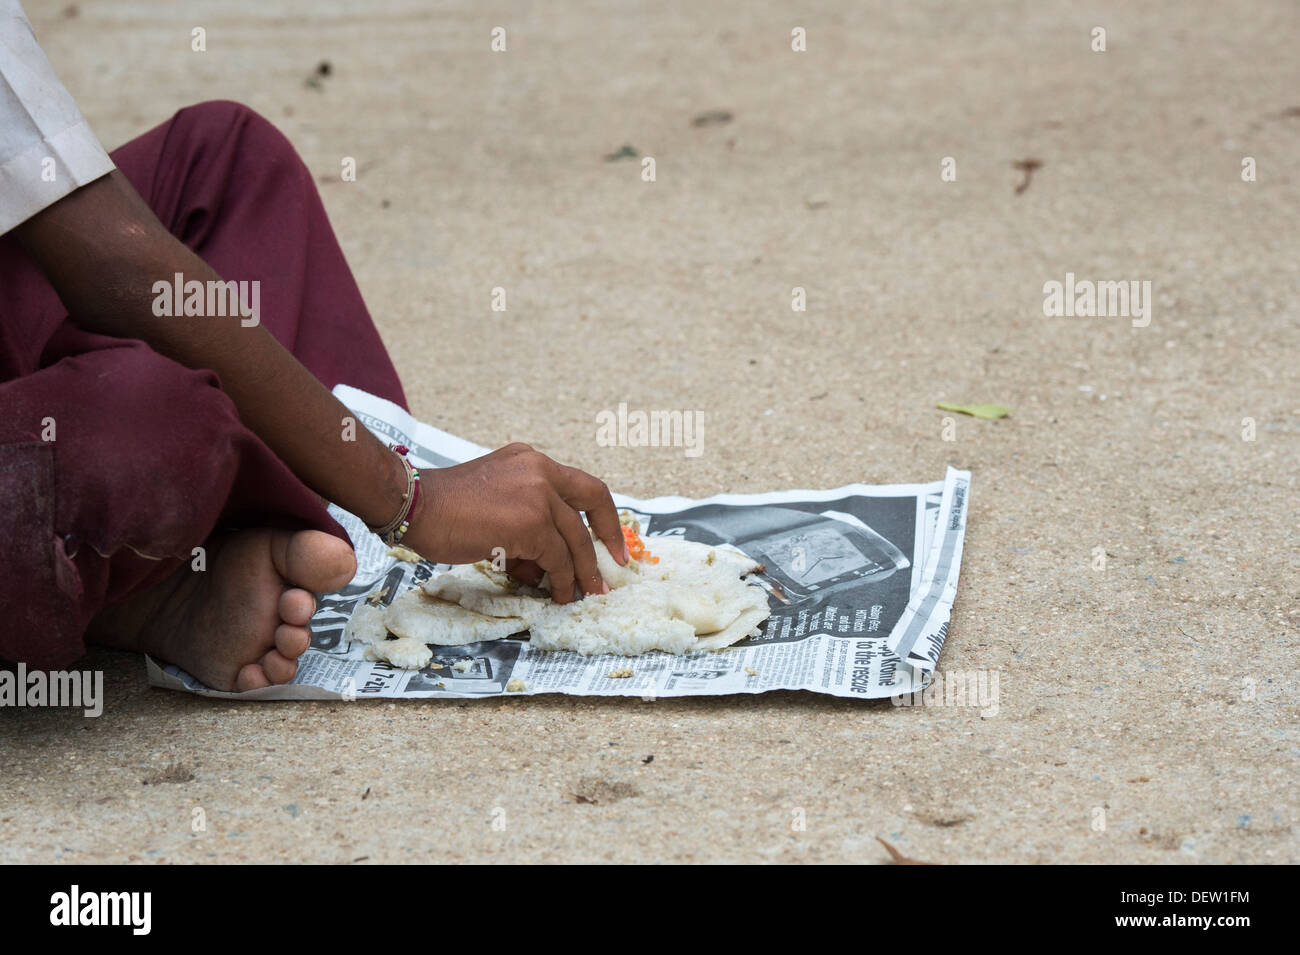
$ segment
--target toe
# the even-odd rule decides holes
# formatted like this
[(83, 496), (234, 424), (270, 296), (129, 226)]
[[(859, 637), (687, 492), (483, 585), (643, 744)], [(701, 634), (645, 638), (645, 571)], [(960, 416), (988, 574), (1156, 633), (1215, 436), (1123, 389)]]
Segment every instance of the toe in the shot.
[(310, 644), (310, 633), (305, 627), (293, 626), (286, 623), (277, 627), (275, 634), (275, 649), (284, 657), (289, 660), (294, 660), (303, 654), (308, 648)]
[(279, 617), (286, 623), (296, 627), (304, 627), (311, 618), (315, 610), (315, 599), (311, 593), (301, 588), (291, 588), (284, 591), (279, 600)]
[(286, 683), (293, 679), (297, 669), (297, 662), (286, 657), (277, 650), (269, 650), (261, 660), (261, 667), (270, 682), (276, 684)]
[(239, 692), (262, 688), (271, 685), (262, 666), (258, 664), (248, 664), (241, 668), (236, 679), (235, 689)]
[(297, 532), (280, 532), (272, 540), (272, 555), (276, 569), (284, 579), (297, 586), (318, 593), (335, 590), (347, 584), (356, 572), (356, 559), (352, 548), (342, 540), (322, 531), (310, 530)]

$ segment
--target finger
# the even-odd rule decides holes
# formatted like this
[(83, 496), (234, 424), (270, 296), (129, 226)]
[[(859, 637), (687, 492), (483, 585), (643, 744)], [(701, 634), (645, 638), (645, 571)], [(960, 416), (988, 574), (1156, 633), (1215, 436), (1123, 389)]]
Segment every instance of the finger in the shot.
[(587, 594), (607, 593), (609, 589), (601, 577), (597, 564), (595, 550), (590, 534), (579, 513), (557, 496), (552, 503), (552, 516), (569, 549), (577, 585)]
[(540, 582), (544, 572), (533, 560), (512, 558), (506, 562), (507, 573), (515, 579), (534, 587)]
[(626, 564), (629, 558), (617, 511), (608, 488), (603, 481), (579, 469), (560, 465), (557, 486), (561, 497), (572, 507), (585, 512), (596, 536), (604, 543), (617, 563)]
[(565, 540), (556, 528), (549, 536), (540, 555), (534, 560), (550, 577), (552, 598), (558, 603), (564, 604), (573, 600), (575, 583), (574, 570), (569, 548)]

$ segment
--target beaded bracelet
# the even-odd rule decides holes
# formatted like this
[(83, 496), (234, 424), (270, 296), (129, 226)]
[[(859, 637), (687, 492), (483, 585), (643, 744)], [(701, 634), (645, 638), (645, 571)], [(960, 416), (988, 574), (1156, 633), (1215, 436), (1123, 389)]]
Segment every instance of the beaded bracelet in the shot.
[(399, 545), (410, 526), (410, 518), (413, 513), (419, 496), (420, 484), (420, 473), (410, 462), (407, 456), (411, 451), (404, 445), (390, 445), (390, 449), (402, 459), (406, 473), (407, 483), (397, 515), (387, 523), (381, 526), (368, 526), (371, 531), (379, 536), (390, 546)]

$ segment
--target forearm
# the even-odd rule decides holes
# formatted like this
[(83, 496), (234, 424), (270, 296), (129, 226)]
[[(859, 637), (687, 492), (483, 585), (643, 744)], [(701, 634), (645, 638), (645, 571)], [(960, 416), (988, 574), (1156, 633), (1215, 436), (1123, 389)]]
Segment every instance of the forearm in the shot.
[[(115, 172), (66, 197), (15, 230), (57, 291), (75, 323), (112, 336), (138, 338), (185, 366), (215, 370), (245, 424), (258, 434), (309, 487), (375, 526), (385, 524), (397, 514), (406, 488), (405, 465), (363, 427), (345, 428), (347, 409), (259, 324), (244, 324), (244, 315), (166, 316), (154, 314), (155, 282), (218, 281), (216, 273), (166, 231), (124, 178)], [(515, 444), (456, 466), (426, 472), (409, 517), (410, 529), (403, 542), (429, 560), (466, 563), (503, 551), (508, 558), (532, 563), (550, 576), (552, 595), (559, 602), (604, 591), (591, 536), (581, 514), (620, 564), (628, 560), (617, 513), (607, 486), (593, 476), (562, 465), (524, 445)]]
[(385, 523), (398, 509), (406, 483), (399, 460), (362, 426), (344, 427), (349, 411), (260, 324), (250, 324), (233, 308), (228, 315), (155, 316), (155, 283), (162, 281), (170, 288), (178, 272), (184, 281), (215, 282), (223, 278), (168, 232), (117, 172), (67, 197), (20, 229), (18, 235), (48, 277), (76, 324), (102, 334), (140, 339), (182, 365), (215, 370), (245, 424), (268, 444), (310, 488), (371, 523)]

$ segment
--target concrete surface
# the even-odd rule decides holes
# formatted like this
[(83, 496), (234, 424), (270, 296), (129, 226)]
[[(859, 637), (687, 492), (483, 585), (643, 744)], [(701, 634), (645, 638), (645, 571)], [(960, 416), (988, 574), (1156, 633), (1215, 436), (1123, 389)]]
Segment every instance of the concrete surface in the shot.
[[(224, 704), (148, 689), (139, 658), (97, 651), (87, 663), (108, 670), (108, 711), (97, 721), (60, 711), (1, 711), (0, 859), (7, 861), (888, 861), (877, 834), (908, 855), (933, 862), (1298, 862), (1299, 410), (1297, 322), (1300, 114), (1294, 71), (1295, 4), (1142, 3), (805, 4), (795, 13), (776, 3), (422, 3), (80, 1), (74, 17), (59, 2), (27, 2), (47, 50), (104, 141), (114, 146), (195, 100), (237, 98), (278, 122), (321, 178), (326, 204), (420, 416), (484, 445), (524, 439), (632, 494), (737, 491), (936, 479), (949, 463), (974, 471), (966, 558), (943, 666), (1001, 670), (1001, 712), (987, 720), (971, 709), (900, 708), (802, 695), (655, 702), (542, 698), (476, 704)], [(619, 403), (706, 412), (705, 454), (596, 446), (594, 415)], [(1123, 318), (1044, 318), (1042, 285), (1071, 271), (1081, 278), (1152, 281), (1156, 300), (1149, 328)], [(955, 441), (944, 441), (939, 400), (1006, 403), (1014, 413), (1003, 421), (956, 420)], [(625, 143), (657, 159), (657, 182), (641, 182), (637, 163), (602, 159)], [(693, 127), (691, 117), (716, 108), (735, 114), (726, 125)], [(1043, 161), (1022, 195), (1013, 161)], [(359, 159), (359, 182), (336, 182), (343, 155)], [(489, 53), (489, 30), (507, 27), (508, 53)], [(208, 53), (189, 51), (191, 27), (207, 28)], [(509, 312), (489, 311), (492, 287), (507, 288)], [(791, 287), (808, 289), (808, 312), (790, 312)], [(333, 69), (316, 90), (304, 82), (323, 58)], [(790, 51), (793, 26), (808, 29), (808, 53)], [(1106, 53), (1091, 52), (1092, 27), (1108, 28)], [(1258, 182), (1241, 181), (1242, 157), (1256, 158)], [(940, 181), (942, 157), (957, 159), (957, 181)], [(190, 832), (195, 808), (206, 812), (207, 832)]]

